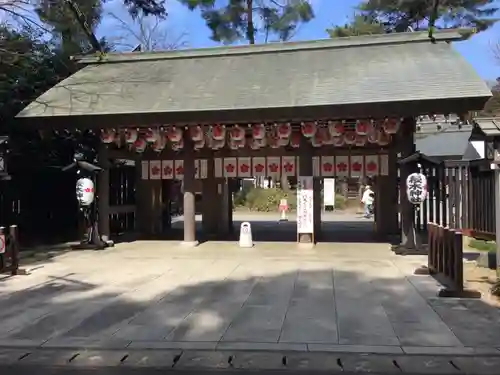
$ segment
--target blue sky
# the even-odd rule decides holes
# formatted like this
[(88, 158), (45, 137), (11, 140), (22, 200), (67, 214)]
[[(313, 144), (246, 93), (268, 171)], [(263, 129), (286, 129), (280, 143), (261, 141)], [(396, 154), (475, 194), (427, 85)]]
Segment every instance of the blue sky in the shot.
[[(175, 0), (167, 0), (169, 16), (162, 26), (165, 30), (165, 34), (173, 41), (181, 38), (185, 47), (196, 48), (214, 46), (218, 44), (210, 40), (207, 27), (197, 11), (191, 12)], [(316, 16), (310, 23), (301, 26), (293, 40), (309, 40), (326, 38), (327, 34), (325, 30), (333, 25), (344, 24), (353, 15), (355, 6), (359, 4), (360, 0), (311, 0)], [(482, 78), (490, 80), (500, 76), (500, 61), (496, 62), (491, 49), (500, 39), (500, 22), (489, 30), (473, 36), (470, 40), (454, 44), (454, 46), (475, 69)], [(105, 16), (98, 30), (99, 36), (108, 35), (117, 35), (117, 21), (108, 16)], [(107, 11), (121, 17), (128, 18), (123, 8), (123, 0), (111, 0), (106, 6)]]

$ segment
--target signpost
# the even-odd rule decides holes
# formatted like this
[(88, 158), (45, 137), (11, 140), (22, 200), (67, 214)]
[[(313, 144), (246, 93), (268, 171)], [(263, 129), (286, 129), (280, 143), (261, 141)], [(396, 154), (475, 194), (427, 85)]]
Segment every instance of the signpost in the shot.
[(279, 210), (281, 213), (281, 217), (279, 221), (288, 221), (287, 216), (286, 214), (288, 210), (288, 206), (287, 199), (281, 199), (280, 202), (279, 206)]
[(333, 178), (326, 178), (324, 179), (323, 188), (323, 202), (324, 210), (326, 211), (328, 207), (332, 207), (332, 210), (335, 209), (335, 179)]
[(314, 242), (314, 221), (313, 188), (313, 176), (298, 176), (297, 203), (297, 231), (298, 235), (303, 234), (311, 234), (313, 244)]

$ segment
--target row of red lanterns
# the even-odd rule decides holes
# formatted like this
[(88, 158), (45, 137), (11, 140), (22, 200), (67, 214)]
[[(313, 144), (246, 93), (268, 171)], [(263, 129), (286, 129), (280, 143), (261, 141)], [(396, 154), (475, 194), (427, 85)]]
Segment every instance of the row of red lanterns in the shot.
[[(238, 125), (227, 127), (223, 125), (215, 125), (205, 128), (198, 126), (190, 126), (188, 129), (190, 137), (194, 143), (194, 148), (198, 150), (206, 147), (216, 150), (223, 148), (226, 144), (229, 148), (234, 150), (248, 146), (252, 149), (258, 149), (268, 146), (272, 148), (277, 148), (289, 145), (294, 148), (300, 147), (301, 135), (309, 139), (314, 148), (324, 145), (332, 145), (338, 147), (349, 145), (363, 146), (369, 143), (385, 146), (390, 142), (392, 134), (397, 132), (400, 124), (398, 120), (387, 119), (377, 123), (370, 120), (356, 122), (352, 131), (344, 122), (329, 122), (323, 125), (319, 125), (315, 122), (300, 123), (300, 132), (294, 132), (290, 123), (282, 123), (269, 126), (263, 124), (247, 125), (251, 130), (251, 138), (246, 137), (247, 131), (245, 127)], [(149, 144), (154, 151), (161, 152), (169, 142), (173, 150), (179, 150), (184, 147), (183, 128), (174, 126), (164, 128), (149, 128), (142, 137), (137, 129), (124, 129), (124, 141), (138, 152), (143, 152)], [(120, 142), (120, 138), (115, 129), (101, 131), (101, 138), (104, 143)]]

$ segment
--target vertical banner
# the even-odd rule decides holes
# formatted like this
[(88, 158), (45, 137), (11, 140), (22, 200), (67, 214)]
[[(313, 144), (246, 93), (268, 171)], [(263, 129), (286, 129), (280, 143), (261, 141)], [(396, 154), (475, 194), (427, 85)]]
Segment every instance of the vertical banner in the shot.
[(252, 160), (252, 173), (253, 177), (266, 177), (266, 170), (267, 172), (266, 165), (266, 158), (264, 157), (253, 157)]
[(174, 165), (174, 175), (175, 179), (179, 180), (183, 180), (184, 174), (184, 164), (183, 160), (175, 160)]
[(297, 195), (297, 234), (314, 234), (314, 223), (313, 180), (313, 176), (298, 176)]
[(321, 176), (320, 163), (320, 158), (317, 156), (316, 156), (312, 158), (313, 164), (313, 176), (315, 177), (319, 177)]
[(252, 177), (251, 157), (239, 157), (237, 161), (238, 167), (238, 177), (247, 178)]
[(207, 159), (200, 159), (199, 161), (200, 175), (200, 179), (207, 179), (208, 169), (208, 163)]
[(151, 160), (149, 164), (150, 168), (149, 169), (149, 173), (150, 179), (154, 180), (158, 180), (161, 179), (161, 170), (162, 172), (161, 165), (161, 160)]
[(324, 177), (333, 177), (335, 174), (335, 168), (334, 157), (332, 156), (322, 156), (321, 159), (321, 176)]
[(195, 179), (199, 179), (200, 177), (200, 163), (199, 159), (195, 159)]
[(223, 169), (224, 177), (228, 178), (232, 178), (237, 177), (238, 173), (237, 166), (237, 160), (234, 156), (229, 158), (224, 158), (223, 161)]
[(267, 171), (266, 175), (271, 178), (276, 179), (280, 178), (281, 166), (281, 159), (280, 157), (270, 156), (272, 157), (267, 157)]
[(295, 177), (296, 175), (296, 158), (293, 156), (283, 156), (282, 159), (282, 175), (290, 177), (291, 176)]
[(389, 157), (387, 154), (384, 154), (380, 155), (380, 175), (385, 176), (387, 176), (389, 173), (388, 168), (389, 170)]
[(144, 180), (148, 180), (149, 178), (149, 161), (145, 160), (147, 161), (141, 161), (141, 178)]
[(366, 155), (365, 158), (365, 173), (367, 177), (377, 176), (379, 173), (379, 159), (378, 155)]
[(162, 173), (161, 178), (164, 179), (173, 179), (174, 177), (174, 161), (172, 160), (162, 160)]
[(361, 155), (351, 155), (350, 160), (350, 175), (355, 178), (364, 176), (364, 157)]
[(338, 156), (335, 158), (336, 166), (336, 177), (341, 177), (341, 178), (350, 176), (349, 175), (349, 160), (348, 156), (342, 155), (344, 156)]
[(223, 167), (222, 158), (215, 158), (214, 161), (214, 174), (215, 178), (219, 178), (223, 177)]

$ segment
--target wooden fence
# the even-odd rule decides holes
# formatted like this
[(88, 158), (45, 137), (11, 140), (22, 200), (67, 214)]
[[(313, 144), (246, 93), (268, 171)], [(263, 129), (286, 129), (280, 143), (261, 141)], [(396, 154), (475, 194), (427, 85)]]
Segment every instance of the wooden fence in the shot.
[(429, 194), (427, 199), (415, 212), (416, 229), (422, 232), (427, 232), (427, 222), (455, 229), (460, 229), (463, 233), (477, 238), (488, 239), (495, 239), (494, 173), (489, 168), (487, 161), (482, 160), (472, 161), (460, 160), (458, 161), (446, 161), (438, 165), (424, 168), (423, 173), (427, 176)]

